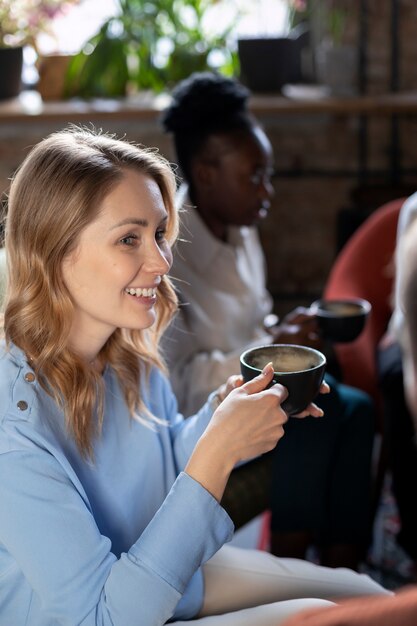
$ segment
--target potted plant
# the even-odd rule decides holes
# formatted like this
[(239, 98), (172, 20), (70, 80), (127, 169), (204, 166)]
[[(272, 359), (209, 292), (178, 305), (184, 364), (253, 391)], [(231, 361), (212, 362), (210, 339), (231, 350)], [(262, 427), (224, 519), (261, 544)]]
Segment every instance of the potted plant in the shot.
[(315, 17), (317, 37), (315, 57), (317, 80), (329, 87), (332, 94), (338, 96), (351, 96), (357, 92), (357, 77), (358, 55), (357, 46), (350, 40), (348, 28), (354, 20), (351, 16), (355, 13), (347, 0), (327, 0), (316, 7)]
[(64, 10), (71, 4), (75, 4), (79, 0), (0, 0), (0, 99), (10, 98), (19, 94), (21, 87), (21, 78), (23, 58), (23, 46), (30, 44), (36, 48), (36, 38), (42, 32), (47, 31), (49, 22), (54, 19), (56, 15)]
[[(291, 82), (299, 82), (301, 78), (301, 57), (302, 49), (308, 45), (308, 9), (306, 0), (287, 0), (286, 29), (282, 35), (249, 37), (243, 37), (238, 40), (238, 45), (241, 79), (253, 92), (279, 92), (284, 84)], [(273, 16), (268, 16), (270, 21)]]
[(145, 89), (159, 92), (170, 87), (194, 71), (217, 69), (231, 76), (237, 69), (237, 56), (230, 50), (228, 39), (234, 20), (232, 15), (229, 23), (224, 25), (220, 33), (212, 33), (207, 26), (207, 15), (211, 9), (215, 10), (225, 0), (118, 0), (119, 9), (116, 15), (108, 19), (83, 50), (72, 59), (67, 73), (66, 96), (97, 97), (113, 97), (124, 96), (131, 91)]

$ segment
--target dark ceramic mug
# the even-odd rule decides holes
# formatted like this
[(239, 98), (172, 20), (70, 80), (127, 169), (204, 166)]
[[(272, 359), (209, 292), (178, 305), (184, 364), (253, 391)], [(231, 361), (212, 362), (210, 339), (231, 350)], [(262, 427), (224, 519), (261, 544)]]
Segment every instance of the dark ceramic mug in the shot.
[(310, 308), (316, 317), (320, 333), (323, 338), (333, 342), (349, 342), (354, 340), (359, 336), (363, 329), (367, 318), (371, 310), (371, 305), (367, 300), (359, 298), (347, 298), (345, 299), (324, 299), (313, 302)]
[(240, 360), (241, 373), (246, 383), (250, 380), (261, 373), (266, 364), (272, 361), (274, 369), (274, 376), (271, 384), (280, 383), (288, 390), (288, 396), (282, 404), (282, 408), (290, 415), (300, 413), (312, 402), (319, 392), (324, 376), (326, 365), (326, 358), (320, 351), (305, 346), (282, 344), (270, 344), (249, 349), (242, 353)]

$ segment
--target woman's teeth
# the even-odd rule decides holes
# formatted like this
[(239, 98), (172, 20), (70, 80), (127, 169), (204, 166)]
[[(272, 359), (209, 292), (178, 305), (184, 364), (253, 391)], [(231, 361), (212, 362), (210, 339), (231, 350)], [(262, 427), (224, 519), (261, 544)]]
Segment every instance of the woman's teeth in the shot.
[(155, 287), (153, 288), (143, 288), (145, 289), (139, 288), (135, 289), (131, 288), (127, 288), (126, 287), (125, 292), (131, 295), (138, 297), (152, 297), (156, 295), (157, 288)]

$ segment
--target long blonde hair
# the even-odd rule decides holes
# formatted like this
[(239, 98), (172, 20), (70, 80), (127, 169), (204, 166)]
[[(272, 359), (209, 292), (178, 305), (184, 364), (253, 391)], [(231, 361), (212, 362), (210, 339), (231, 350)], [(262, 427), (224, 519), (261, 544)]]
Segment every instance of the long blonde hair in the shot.
[[(154, 151), (85, 128), (72, 127), (51, 135), (35, 146), (23, 162), (11, 184), (5, 230), (5, 240), (8, 268), (8, 283), (4, 313), (4, 332), (7, 343), (13, 342), (26, 353), (42, 386), (55, 400), (65, 413), (67, 425), (82, 453), (92, 457), (92, 441), (99, 431), (102, 422), (104, 393), (102, 376), (67, 347), (73, 316), (73, 303), (63, 279), (62, 268), (63, 260), (76, 246), (81, 232), (96, 217), (101, 201), (120, 181), (127, 168), (148, 175), (158, 184), (168, 214), (167, 239), (171, 246), (177, 237), (178, 222), (174, 205), (175, 177), (167, 161)], [(160, 336), (176, 310), (177, 300), (169, 278), (164, 277), (158, 291), (155, 325), (145, 330), (117, 329), (106, 343), (98, 356), (101, 365), (110, 364), (116, 373), (132, 417), (146, 411), (140, 396), (140, 377), (148, 374), (152, 365), (165, 369), (158, 347)]]

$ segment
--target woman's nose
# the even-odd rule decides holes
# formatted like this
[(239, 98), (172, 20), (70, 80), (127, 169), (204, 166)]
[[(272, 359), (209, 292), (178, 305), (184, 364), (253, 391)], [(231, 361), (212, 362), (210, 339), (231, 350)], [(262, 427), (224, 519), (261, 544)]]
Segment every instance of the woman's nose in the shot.
[(147, 259), (147, 263), (148, 271), (159, 275), (163, 275), (167, 273), (171, 267), (173, 258), (170, 246), (166, 243), (162, 246), (158, 245), (158, 242), (153, 243)]
[(275, 195), (275, 191), (274, 187), (270, 178), (265, 176), (264, 178), (263, 176), (261, 183), (259, 187), (259, 193), (261, 198), (264, 199), (269, 200)]
[(264, 180), (265, 189), (266, 189), (269, 196), (271, 199), (275, 194), (275, 189), (272, 181), (270, 177), (269, 177)]

